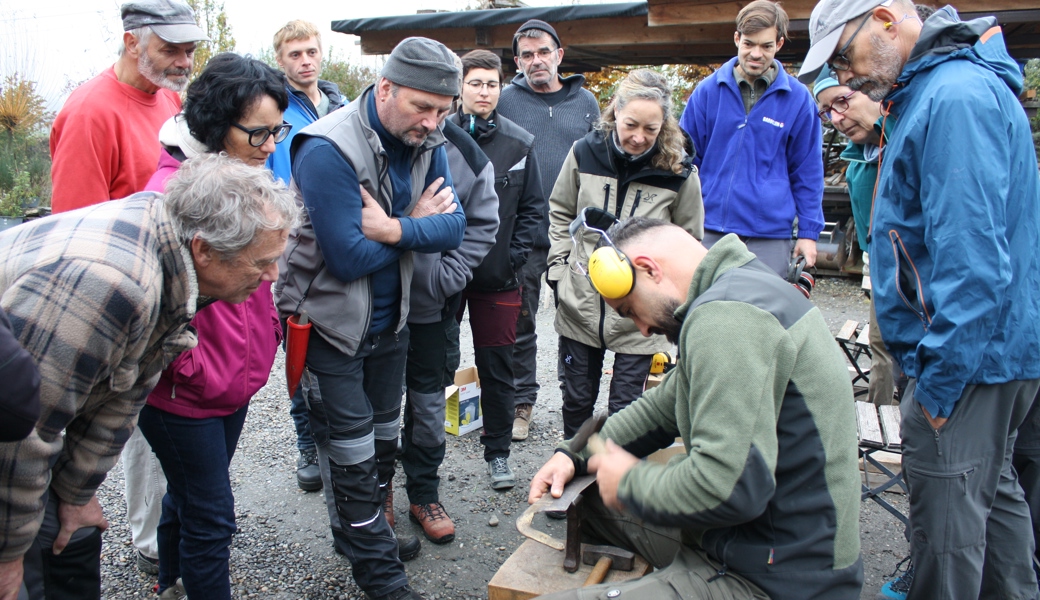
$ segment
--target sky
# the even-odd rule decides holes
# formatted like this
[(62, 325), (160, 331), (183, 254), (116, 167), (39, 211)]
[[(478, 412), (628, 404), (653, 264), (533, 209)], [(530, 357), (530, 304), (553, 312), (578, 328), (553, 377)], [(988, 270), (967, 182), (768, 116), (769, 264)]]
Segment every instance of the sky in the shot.
[[(122, 35), (119, 8), (123, 0), (0, 0), (0, 77), (16, 71), (38, 82), (38, 91), (47, 99), (49, 109), (57, 110), (73, 86), (101, 72), (115, 61)], [(331, 32), (330, 25), (333, 20), (413, 14), (420, 10), (462, 10), (471, 0), (399, 0), (331, 2), (327, 0), (295, 1), (290, 0), (224, 0), (224, 7), (237, 44), (236, 50), (242, 53), (255, 53), (270, 47), (273, 33), (291, 19), (305, 19), (321, 27), (326, 53), (330, 48), (339, 56), (361, 57), (357, 37)], [(565, 3), (595, 3), (607, 0), (525, 0), (529, 6), (547, 6)]]

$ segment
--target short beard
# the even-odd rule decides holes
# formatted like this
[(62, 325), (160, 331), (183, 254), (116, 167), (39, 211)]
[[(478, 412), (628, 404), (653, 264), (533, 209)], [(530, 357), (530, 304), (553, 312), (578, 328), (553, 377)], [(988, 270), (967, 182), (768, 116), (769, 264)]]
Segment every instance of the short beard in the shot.
[[(139, 55), (138, 66), (138, 70), (146, 79), (156, 86), (176, 92), (180, 92), (187, 88), (190, 70), (173, 68), (160, 71), (153, 62), (146, 49)], [(171, 79), (172, 76), (184, 76), (184, 81), (176, 81)]]
[(681, 305), (678, 301), (671, 298), (666, 298), (659, 301), (654, 309), (659, 312), (655, 316), (655, 327), (650, 328), (651, 333), (659, 334), (663, 334), (670, 343), (678, 345), (678, 342), (682, 327), (682, 322), (675, 317), (675, 313)]
[(876, 102), (881, 102), (891, 92), (902, 70), (904, 62), (898, 51), (895, 47), (888, 44), (879, 36), (871, 33), (871, 66), (873, 75), (854, 78), (849, 81), (847, 85), (851, 89), (860, 91)]

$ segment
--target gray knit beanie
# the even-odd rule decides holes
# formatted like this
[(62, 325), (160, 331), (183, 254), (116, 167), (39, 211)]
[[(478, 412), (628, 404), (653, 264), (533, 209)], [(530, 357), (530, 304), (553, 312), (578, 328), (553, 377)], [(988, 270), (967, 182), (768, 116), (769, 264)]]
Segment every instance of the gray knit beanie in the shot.
[(394, 48), (382, 69), (381, 76), (398, 85), (444, 96), (458, 96), (460, 92), (461, 71), (456, 66), (454, 53), (441, 43), (424, 37), (410, 37), (403, 40)]

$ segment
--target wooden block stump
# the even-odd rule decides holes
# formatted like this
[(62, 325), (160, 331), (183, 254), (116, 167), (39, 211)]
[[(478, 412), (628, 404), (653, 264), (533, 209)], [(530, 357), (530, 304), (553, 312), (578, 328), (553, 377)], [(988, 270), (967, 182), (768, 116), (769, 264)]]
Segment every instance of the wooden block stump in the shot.
[[(500, 568), (488, 584), (488, 600), (525, 600), (549, 593), (582, 587), (582, 586), (594, 566), (582, 564), (575, 573), (567, 573), (563, 568), (563, 552), (555, 550), (528, 538), (510, 557)], [(604, 583), (634, 580), (650, 572), (652, 568), (645, 560), (637, 555), (633, 570), (628, 572), (612, 570), (607, 574)]]

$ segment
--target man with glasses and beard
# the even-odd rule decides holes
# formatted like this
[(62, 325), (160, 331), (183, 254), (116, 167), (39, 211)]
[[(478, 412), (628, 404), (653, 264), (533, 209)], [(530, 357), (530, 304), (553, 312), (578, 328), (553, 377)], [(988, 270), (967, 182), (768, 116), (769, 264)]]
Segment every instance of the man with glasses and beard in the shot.
[[(734, 234), (725, 236), (709, 250), (680, 226), (661, 220), (635, 216), (609, 228), (584, 268), (595, 288), (622, 295), (605, 301), (646, 335), (663, 334), (679, 346), (679, 362), (661, 383), (606, 420), (600, 433), (606, 449), (593, 455), (588, 446), (579, 453), (566, 441), (532, 479), (529, 503), (549, 494), (557, 498), (574, 474), (595, 473), (599, 493), (585, 496), (582, 504), (584, 541), (625, 547), (645, 557), (657, 570), (641, 579), (545, 596), (554, 600), (602, 597), (673, 599), (728, 598), (745, 600), (771, 598), (859, 599), (863, 576), (859, 537), (860, 490), (852, 390), (845, 364), (820, 310), (747, 249)], [(639, 459), (672, 444), (676, 436), (682, 437), (686, 452), (663, 465)]]
[(1029, 510), (1012, 459), (1012, 450), (1033, 425), (1027, 418), (1040, 386), (1040, 235), (1040, 178), (1028, 120), (1017, 98), (1023, 87), (1021, 71), (1009, 54), (994, 16), (965, 21), (948, 5), (922, 22), (908, 0), (822, 0), (810, 18), (811, 46), (799, 76), (806, 82), (828, 63), (841, 83), (882, 103), (885, 138), (870, 231), (874, 300), (885, 343), (910, 380), (901, 404), (902, 466), (909, 490), (911, 554), (915, 573), (906, 598), (1035, 598), (1038, 584), (1030, 561), (1034, 548)]
[(181, 111), (181, 101), (178, 93), (187, 87), (197, 43), (209, 39), (196, 22), (192, 8), (178, 0), (144, 0), (125, 4), (120, 8), (124, 32), (118, 59), (114, 65), (74, 90), (54, 120), (50, 140), (52, 163), (52, 209), (56, 213), (91, 205), (114, 198), (122, 198), (142, 190), (156, 169), (160, 151), (157, 132), (165, 121)]
[[(507, 118), (534, 136), (534, 157), (538, 165), (542, 196), (548, 200), (572, 145), (591, 131), (599, 120), (600, 109), (594, 95), (583, 87), (586, 78), (579, 74), (563, 77), (557, 72), (565, 54), (555, 28), (543, 21), (531, 18), (514, 33), (512, 48), (516, 65), (520, 71), (502, 91), (497, 110), (500, 116)], [(515, 412), (511, 440), (518, 441), (527, 440), (540, 385), (537, 380), (537, 344), (536, 319), (543, 274), (547, 271), (548, 239), (548, 209), (535, 236), (531, 252), (520, 274), (521, 294), (521, 311), (517, 324), (514, 351)]]
[[(124, 4), (121, 9), (124, 32), (118, 60), (112, 67), (75, 89), (54, 120), (50, 140), (53, 212), (58, 213), (92, 205), (114, 198), (122, 198), (143, 190), (157, 168), (160, 154), (159, 131), (165, 121), (182, 111), (179, 92), (187, 88), (197, 42), (209, 40), (197, 23), (192, 8), (178, 0), (143, 0)], [(159, 511), (149, 507), (158, 506), (165, 492), (166, 479), (145, 438), (136, 428), (123, 450), (128, 515), (139, 568), (146, 573), (158, 574), (158, 547), (156, 537)]]

